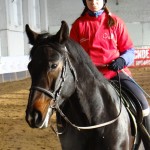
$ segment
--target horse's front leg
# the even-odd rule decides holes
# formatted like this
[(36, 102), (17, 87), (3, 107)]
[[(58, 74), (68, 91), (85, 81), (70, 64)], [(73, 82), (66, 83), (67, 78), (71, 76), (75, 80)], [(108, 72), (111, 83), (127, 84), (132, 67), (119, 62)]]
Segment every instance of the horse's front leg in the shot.
[(61, 144), (62, 150), (86, 150), (84, 149), (88, 150), (87, 144), (86, 140), (87, 142), (87, 138), (86, 138), (84, 133), (81, 132), (83, 131), (78, 131), (78, 130), (72, 127), (71, 127), (68, 125), (66, 129), (65, 129), (63, 134), (59, 135), (60, 142)]

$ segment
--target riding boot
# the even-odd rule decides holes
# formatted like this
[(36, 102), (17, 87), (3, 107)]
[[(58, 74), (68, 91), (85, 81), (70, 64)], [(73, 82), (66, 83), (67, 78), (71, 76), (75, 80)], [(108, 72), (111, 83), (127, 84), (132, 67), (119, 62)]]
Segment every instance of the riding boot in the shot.
[(149, 135), (150, 135), (150, 113), (149, 115), (144, 117), (143, 120), (143, 124), (145, 127)]
[(143, 142), (145, 149), (146, 150), (150, 150), (150, 114), (146, 116), (143, 118), (143, 124), (145, 128), (145, 134), (146, 132), (145, 136), (144, 140), (145, 138), (147, 139), (143, 141)]

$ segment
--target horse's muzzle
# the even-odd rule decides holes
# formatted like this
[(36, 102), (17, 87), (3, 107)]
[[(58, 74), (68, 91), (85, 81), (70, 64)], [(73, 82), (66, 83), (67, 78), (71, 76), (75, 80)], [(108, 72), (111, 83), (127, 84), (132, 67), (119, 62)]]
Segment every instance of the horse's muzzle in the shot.
[(53, 109), (52, 108), (48, 108), (47, 112), (45, 116), (46, 117), (43, 117), (41, 112), (37, 110), (33, 109), (35, 110), (32, 110), (29, 114), (27, 110), (26, 112), (26, 118), (25, 118), (27, 123), (28, 123), (31, 128), (47, 128), (48, 126), (49, 120), (53, 113)]
[(36, 110), (32, 110), (32, 112), (28, 113), (26, 110), (26, 120), (30, 127), (35, 128), (39, 128), (42, 121), (42, 115), (40, 111)]

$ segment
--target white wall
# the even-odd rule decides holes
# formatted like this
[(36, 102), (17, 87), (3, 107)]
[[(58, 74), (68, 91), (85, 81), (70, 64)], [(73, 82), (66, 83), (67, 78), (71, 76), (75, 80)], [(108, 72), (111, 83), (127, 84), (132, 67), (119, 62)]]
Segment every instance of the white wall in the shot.
[(82, 4), (82, 0), (56, 0), (54, 1), (48, 1), (48, 16), (49, 30), (51, 33), (55, 33), (60, 27), (62, 19), (63, 20), (65, 20), (70, 26), (76, 18), (79, 17), (80, 14), (84, 7)]
[(129, 23), (136, 22), (150, 22), (150, 0), (117, 0), (119, 1), (119, 5), (116, 5), (116, 0), (108, 0), (108, 5), (111, 10), (116, 14), (120, 16), (124, 21)]
[(119, 5), (116, 5), (115, 1), (108, 0), (108, 6), (112, 12), (116, 14), (124, 20), (126, 24), (131, 37), (133, 41), (135, 46), (139, 47), (140, 46), (149, 46), (150, 48), (150, 0), (117, 0), (119, 1)]

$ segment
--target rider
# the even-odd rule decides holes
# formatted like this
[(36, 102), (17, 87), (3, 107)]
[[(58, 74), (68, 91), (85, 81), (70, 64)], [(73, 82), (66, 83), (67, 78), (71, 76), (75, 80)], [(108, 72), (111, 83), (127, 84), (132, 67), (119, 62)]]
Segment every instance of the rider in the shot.
[(135, 100), (139, 100), (142, 107), (142, 113), (144, 118), (143, 121), (144, 125), (147, 129), (150, 134), (150, 122), (149, 118), (150, 114), (149, 105), (147, 100), (143, 93), (140, 89), (129, 77), (131, 74), (127, 66), (131, 65), (133, 62), (135, 54), (134, 53), (134, 47), (132, 41), (129, 36), (127, 29), (124, 22), (117, 16), (111, 13), (106, 6), (107, 0), (82, 0), (85, 7), (80, 17), (76, 19), (72, 26), (70, 33), (70, 37), (81, 45), (89, 55), (91, 59), (98, 69), (108, 79), (113, 80), (118, 79), (117, 72), (119, 72), (120, 81), (122, 86), (126, 87), (134, 96)]

